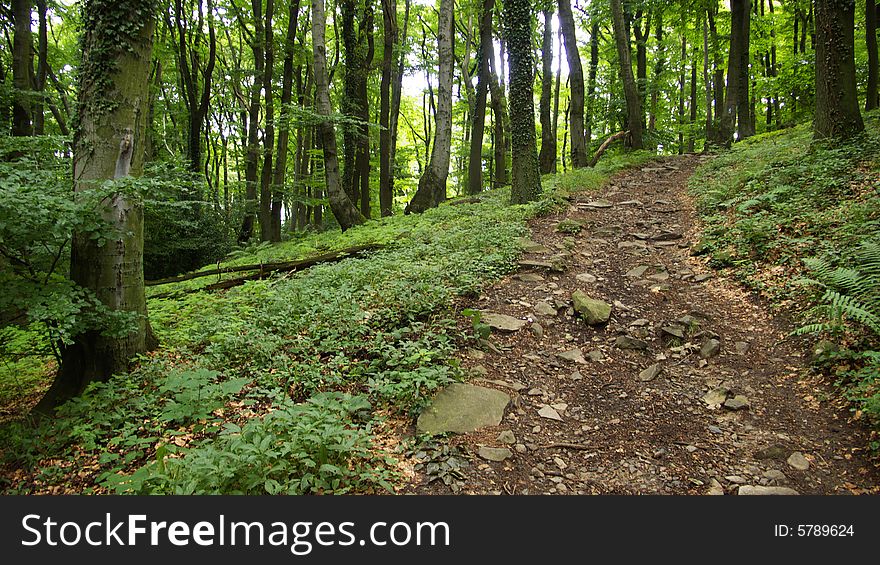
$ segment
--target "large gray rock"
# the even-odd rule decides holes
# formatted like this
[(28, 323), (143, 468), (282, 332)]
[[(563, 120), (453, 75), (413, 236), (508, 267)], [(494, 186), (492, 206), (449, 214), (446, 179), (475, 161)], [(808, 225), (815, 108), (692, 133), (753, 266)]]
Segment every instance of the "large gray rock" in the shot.
[(612, 306), (604, 301), (598, 300), (591, 298), (581, 291), (577, 290), (572, 294), (572, 298), (574, 310), (581, 315), (588, 325), (597, 325), (607, 322), (610, 318)]
[(520, 330), (529, 322), (503, 314), (487, 312), (482, 312), (480, 320), (484, 323), (494, 329), (505, 332), (515, 332)]
[(439, 434), (448, 432), (465, 433), (489, 426), (496, 426), (500, 424), (506, 407), (511, 399), (507, 394), (493, 389), (460, 383), (453, 383), (438, 393), (431, 404), (422, 412), (417, 421), (417, 429), (420, 433)]

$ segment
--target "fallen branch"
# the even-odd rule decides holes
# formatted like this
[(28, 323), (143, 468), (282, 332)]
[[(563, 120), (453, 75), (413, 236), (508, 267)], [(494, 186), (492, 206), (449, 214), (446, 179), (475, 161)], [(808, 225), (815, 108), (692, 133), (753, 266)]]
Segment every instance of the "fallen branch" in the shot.
[[(375, 250), (385, 246), (382, 244), (371, 244), (353, 247), (300, 260), (280, 263), (268, 263), (256, 266), (259, 272), (246, 276), (220, 281), (198, 288), (162, 293), (147, 297), (153, 299), (165, 298), (174, 295), (185, 294), (207, 290), (211, 291), (229, 289), (243, 284), (248, 281), (259, 280), (280, 272), (290, 273), (304, 270), (315, 265), (335, 262), (358, 255), (366, 251)], [(232, 272), (250, 270), (255, 270), (254, 265), (234, 268), (224, 272)], [(164, 284), (171, 281), (166, 280), (162, 282), (157, 281), (153, 284)], [(217, 268), (208, 274), (219, 274)], [(193, 276), (189, 276), (181, 280), (197, 278)], [(204, 273), (198, 273), (201, 277)]]
[[(282, 262), (266, 263), (229, 267), (223, 267), (152, 281), (145, 281), (145, 286), (155, 286), (190, 280), (207, 276), (239, 272), (260, 271), (258, 278), (262, 278), (265, 274), (282, 271), (294, 271), (324, 262), (331, 262), (346, 257), (350, 255), (381, 248), (384, 244), (368, 244), (348, 248), (300, 260)], [(246, 277), (245, 280), (254, 280)]]
[(629, 131), (621, 131), (614, 134), (607, 138), (600, 146), (589, 163), (589, 167), (595, 167), (601, 157), (611, 144), (616, 141), (625, 137), (629, 134)]

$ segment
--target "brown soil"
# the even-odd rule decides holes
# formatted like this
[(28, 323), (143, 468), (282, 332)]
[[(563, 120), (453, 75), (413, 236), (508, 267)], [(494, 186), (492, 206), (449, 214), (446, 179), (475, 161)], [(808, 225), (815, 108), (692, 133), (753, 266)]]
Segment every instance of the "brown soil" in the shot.
[[(532, 240), (549, 248), (549, 253), (525, 254), (523, 259), (544, 260), (563, 253), (565, 272), (527, 268), (499, 282), (466, 307), (506, 314), (539, 323), (544, 332), (540, 338), (529, 327), (512, 334), (492, 333), (492, 347), (463, 352), (462, 364), (483, 378), (471, 382), (508, 392), (513, 399), (500, 426), (450, 438), (449, 442), (469, 459), (460, 492), (482, 494), (594, 494), (678, 494), (735, 493), (741, 484), (792, 487), (802, 494), (877, 493), (880, 475), (863, 450), (868, 435), (823, 381), (809, 370), (802, 344), (786, 337), (792, 327), (769, 313), (769, 306), (712, 270), (689, 252), (699, 235), (696, 213), (685, 184), (702, 157), (687, 156), (667, 159), (615, 176), (601, 194), (577, 194), (565, 213), (531, 221)], [(591, 327), (572, 312), (570, 298), (575, 289), (615, 305), (609, 323)], [(736, 410), (704, 402), (703, 395), (719, 385), (729, 389), (728, 399), (743, 394), (750, 406)], [(451, 488), (418, 472), (406, 490), (424, 494), (448, 494)], [(501, 462), (487, 462), (476, 455), (480, 446), (509, 447), (513, 457)], [(686, 315), (693, 317), (681, 340), (663, 333), (661, 328)], [(614, 345), (616, 337), (626, 335), (647, 341), (648, 350), (623, 350)], [(581, 222), (584, 227), (576, 236), (558, 232), (555, 226), (565, 218)], [(721, 352), (703, 361), (699, 351), (707, 340), (718, 337)], [(556, 355), (579, 347), (587, 358), (585, 365), (563, 360)], [(786, 461), (793, 452), (801, 452), (809, 462), (808, 470), (797, 470)], [(653, 381), (639, 381), (638, 374), (656, 362), (663, 370)], [(542, 301), (559, 308), (557, 316), (535, 314), (535, 306)], [(537, 411), (555, 404), (562, 421), (540, 417)], [(514, 432), (516, 445), (504, 445), (497, 436), (506, 429)], [(602, 197), (614, 204), (606, 209), (583, 206)], [(544, 281), (528, 282), (518, 279), (524, 272), (541, 275)], [(640, 277), (626, 274), (637, 266), (651, 267)], [(601, 351), (602, 361), (589, 360), (589, 352)], [(510, 385), (526, 385), (517, 393)]]

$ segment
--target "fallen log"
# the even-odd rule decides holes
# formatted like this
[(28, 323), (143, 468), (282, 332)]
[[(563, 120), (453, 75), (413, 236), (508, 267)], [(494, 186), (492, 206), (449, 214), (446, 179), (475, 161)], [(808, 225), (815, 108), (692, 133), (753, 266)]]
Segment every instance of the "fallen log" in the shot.
[(622, 131), (614, 134), (607, 138), (600, 146), (589, 163), (589, 167), (595, 167), (601, 157), (611, 144), (616, 141), (625, 137), (629, 134), (629, 131)]
[[(351, 247), (298, 260), (292, 261), (258, 264), (215, 269), (154, 281), (145, 282), (145, 286), (153, 286), (194, 279), (206, 276), (235, 272), (258, 271), (249, 275), (221, 281), (196, 289), (192, 289), (184, 292), (194, 292), (204, 290), (219, 290), (231, 288), (252, 280), (260, 280), (272, 274), (282, 272), (294, 272), (306, 269), (317, 264), (336, 262), (365, 252), (382, 248), (385, 244), (369, 244)], [(163, 293), (149, 298), (159, 298), (167, 296), (173, 293)]]

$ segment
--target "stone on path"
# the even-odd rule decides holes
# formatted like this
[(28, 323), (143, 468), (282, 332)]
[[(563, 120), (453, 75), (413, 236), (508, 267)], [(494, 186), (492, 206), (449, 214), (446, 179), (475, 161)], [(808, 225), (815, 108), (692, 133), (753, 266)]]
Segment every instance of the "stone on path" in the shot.
[(619, 336), (615, 341), (614, 345), (620, 349), (645, 350), (649, 349), (649, 345), (646, 341), (628, 336)]
[(521, 330), (528, 322), (507, 315), (489, 312), (482, 312), (480, 320), (484, 323), (494, 329), (505, 332), (515, 332)]
[(799, 495), (799, 493), (793, 489), (787, 487), (771, 486), (761, 486), (743, 485), (738, 488), (737, 494), (741, 496), (746, 495)]
[(648, 367), (639, 373), (638, 379), (643, 382), (648, 382), (656, 378), (662, 371), (662, 364), (656, 363)]
[(801, 471), (805, 471), (809, 469), (810, 463), (804, 456), (801, 452), (794, 452), (788, 457), (787, 461), (790, 466), (795, 469)]
[(587, 362), (583, 355), (582, 350), (578, 348), (571, 350), (556, 354), (561, 359), (579, 364), (587, 364)]
[(539, 315), (546, 316), (557, 316), (557, 310), (552, 306), (548, 303), (544, 301), (539, 301), (534, 308), (535, 313)]
[(523, 282), (528, 282), (533, 283), (542, 282), (545, 280), (543, 276), (537, 274), (531, 273), (523, 273), (515, 275), (514, 274), (514, 278), (519, 280)]
[(743, 395), (736, 395), (732, 398), (728, 399), (724, 401), (723, 406), (728, 409), (733, 410), (740, 410), (747, 409), (751, 406), (748, 398)]
[(562, 417), (559, 414), (556, 409), (549, 405), (545, 405), (538, 411), (538, 415), (544, 418), (559, 421), (563, 421)]
[(596, 283), (597, 279), (593, 274), (586, 273), (579, 274), (575, 276), (577, 281), (589, 284)]
[(627, 271), (625, 275), (626, 277), (635, 278), (641, 278), (650, 268), (650, 266), (641, 265)]
[(510, 398), (507, 394), (493, 389), (461, 383), (453, 383), (442, 390), (435, 396), (431, 404), (422, 412), (417, 421), (417, 428), (420, 433), (439, 434), (448, 432), (465, 433), (489, 426), (498, 426), (501, 421)]
[(504, 430), (498, 435), (497, 440), (502, 443), (510, 445), (516, 443), (516, 438), (514, 434), (511, 430)]
[(716, 387), (707, 392), (702, 398), (703, 402), (710, 406), (715, 406), (723, 404), (725, 401), (729, 392), (728, 388), (722, 387)]
[(700, 357), (704, 359), (708, 359), (715, 356), (720, 352), (721, 347), (720, 341), (716, 339), (708, 339), (702, 346), (699, 353)]
[(501, 462), (509, 458), (513, 455), (510, 449), (506, 448), (496, 448), (483, 446), (478, 449), (478, 455), (483, 459), (494, 462)]
[(537, 254), (550, 253), (552, 250), (542, 244), (538, 243), (527, 238), (518, 238), (517, 241), (525, 253), (533, 253)]
[(581, 291), (577, 290), (572, 294), (572, 298), (574, 310), (581, 315), (588, 325), (596, 325), (604, 323), (608, 321), (610, 317), (612, 306), (604, 301), (598, 300), (591, 298)]

